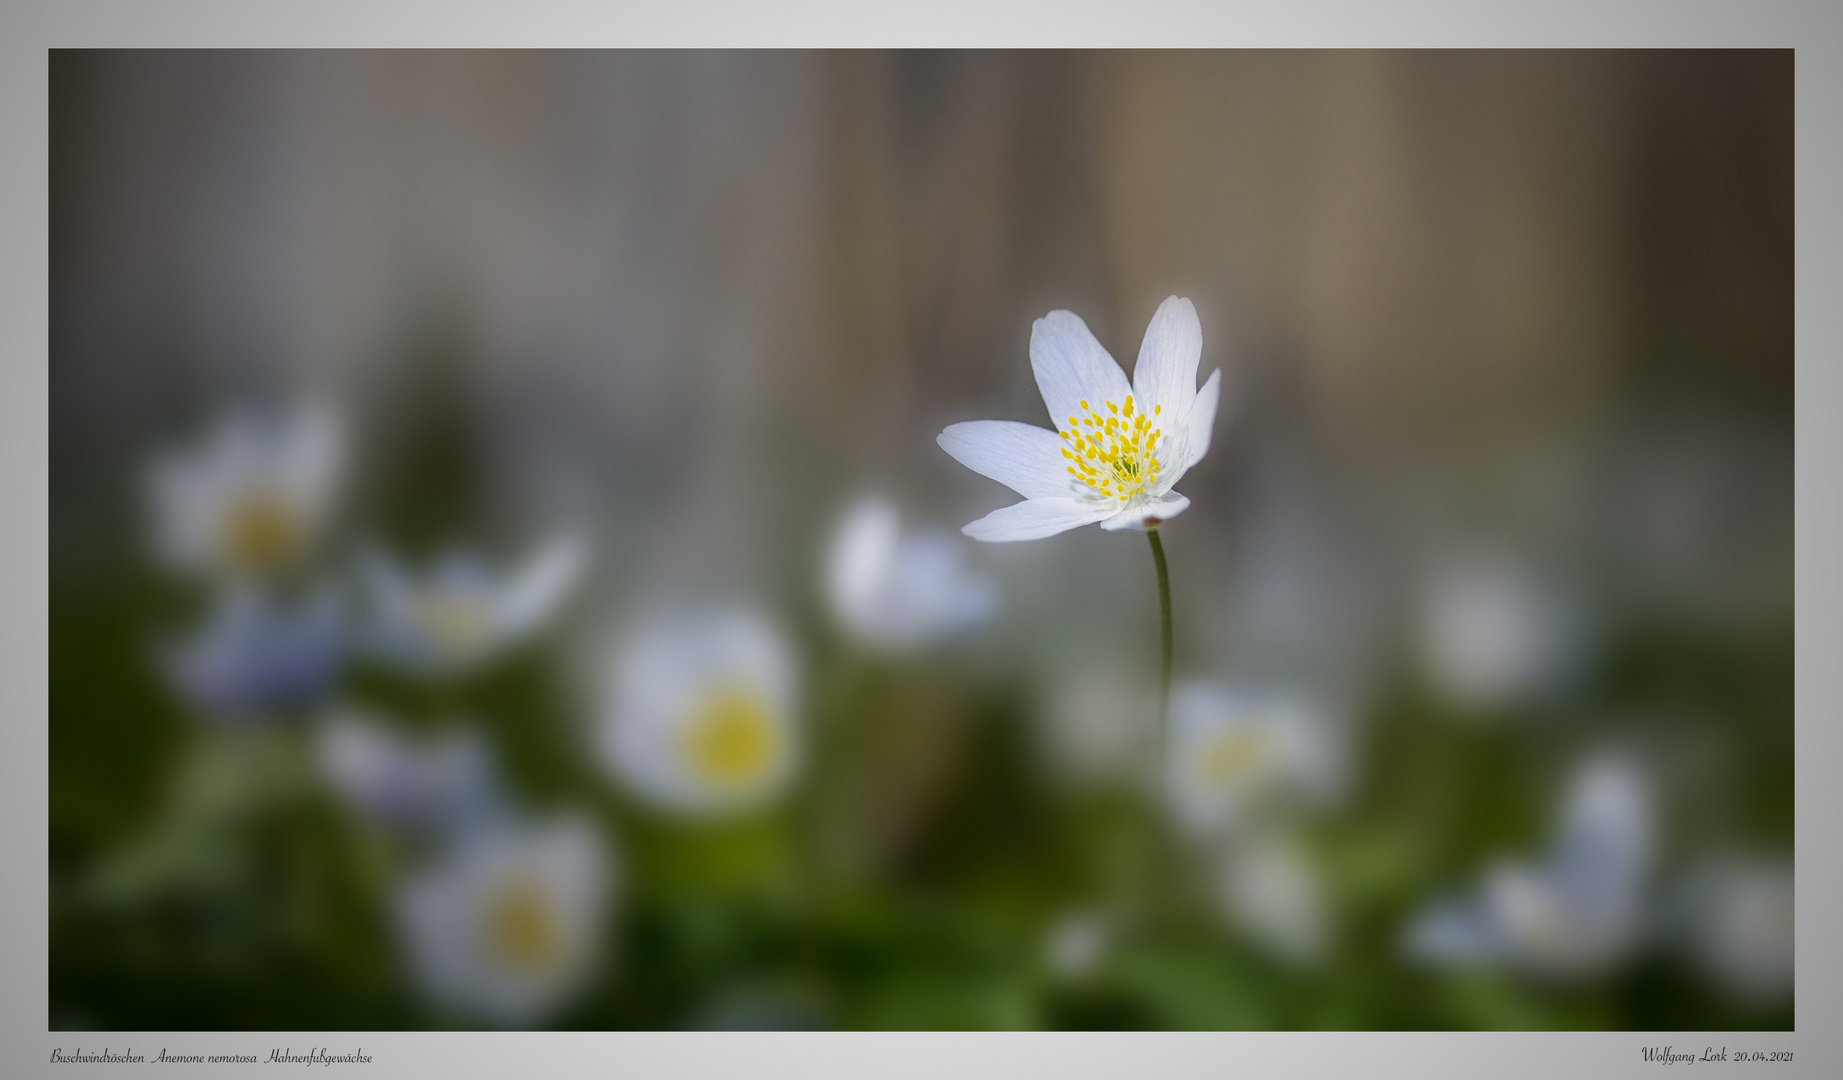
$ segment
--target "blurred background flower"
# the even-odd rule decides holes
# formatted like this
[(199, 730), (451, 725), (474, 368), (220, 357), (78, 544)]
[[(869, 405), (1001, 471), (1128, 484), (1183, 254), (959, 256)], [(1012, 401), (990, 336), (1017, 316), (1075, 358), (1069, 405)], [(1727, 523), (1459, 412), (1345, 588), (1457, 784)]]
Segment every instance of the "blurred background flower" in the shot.
[(1269, 953), (1290, 964), (1309, 965), (1322, 960), (1330, 943), (1330, 917), (1319, 876), (1308, 857), (1283, 838), (1270, 835), (1231, 845), (1218, 867), (1219, 900), (1229, 922)]
[(1334, 729), (1303, 700), (1286, 696), (1255, 697), (1209, 683), (1191, 682), (1174, 687), (1165, 765), (1165, 792), (1172, 813), (1182, 827), (1200, 834), (1232, 829), (1268, 801), (1290, 797), (1324, 799), (1335, 793), (1343, 767)]
[(380, 721), (348, 709), (323, 722), (318, 729), (317, 756), (323, 774), (357, 814), (387, 828), (449, 832), (474, 829), (502, 813), (502, 800), (488, 747), (481, 733), (472, 727), (457, 728), (435, 737), (418, 739), (397, 733)]
[(538, 825), (495, 824), (466, 839), (445, 860), (405, 883), (397, 899), (397, 915), (414, 973), (423, 991), (440, 1003), (498, 1026), (526, 1026), (544, 1019), (597, 973), (613, 878), (601, 840), (584, 820), (565, 819)]
[(795, 696), (796, 673), (790, 649), (778, 632), (753, 611), (738, 609), (664, 617), (636, 629), (613, 664), (608, 705), (599, 734), (602, 758), (614, 775), (641, 798), (668, 811), (698, 815), (734, 813), (754, 809), (779, 795), (795, 776), (801, 751)]
[(1038, 734), (1047, 771), (1079, 785), (1142, 780), (1155, 749), (1156, 701), (1151, 670), (1128, 671), (1112, 658), (1072, 664), (1057, 677)]
[(453, 550), (434, 564), (420, 580), (383, 553), (370, 552), (363, 565), (372, 617), (368, 642), (371, 651), (385, 660), (419, 674), (441, 676), (463, 672), (486, 661), (538, 630), (561, 604), (582, 573), (585, 556), (579, 541), (559, 536), (548, 541), (517, 567), (501, 575), (472, 555)]
[(1079, 981), (1091, 975), (1104, 959), (1114, 931), (1105, 915), (1090, 911), (1076, 911), (1061, 917), (1052, 924), (1044, 942), (1044, 959), (1052, 974), (1063, 979)]
[(1528, 697), (1557, 689), (1583, 651), (1581, 620), (1554, 589), (1546, 589), (1500, 558), (1456, 558), (1439, 564), (1425, 588), (1420, 616), (1420, 649), (1432, 685), (1458, 705), (1488, 713)]
[(1695, 958), (1733, 994), (1754, 1002), (1770, 1002), (1788, 997), (1792, 989), (1795, 961), (1794, 910), (1794, 876), (1790, 860), (1765, 858), (1737, 859), (1716, 858), (1694, 873), (1689, 886), (1690, 918), (1685, 937)]
[(150, 475), (160, 553), (176, 566), (208, 574), (232, 577), (267, 577), (287, 569), (306, 553), (323, 527), (337, 488), (345, 453), (342, 429), (334, 414), (323, 404), (301, 404), (283, 415), (225, 412), (198, 446), (160, 458)]
[(1648, 898), (1646, 891), (1655, 842), (1650, 790), (1642, 775), (1628, 762), (1607, 757), (1584, 763), (1570, 783), (1549, 856), (1539, 863), (1503, 862), (1489, 871), (1475, 899), (1442, 904), (1427, 912), (1410, 930), (1409, 949), (1430, 961), (1453, 963), (1510, 963), (1553, 975), (1594, 974), (1626, 958), (1639, 943)]
[[(397, 1030), (436, 1026), (986, 1028), (1790, 1028), (1793, 1019), (1792, 62), (1790, 52), (52, 52), (51, 58), (49, 989), (53, 1028)], [(1181, 691), (1166, 747), (1155, 730), (1157, 601), (1151, 574), (1120, 572), (1118, 537), (1080, 528), (1028, 545), (975, 545), (950, 528), (993, 510), (995, 489), (933, 441), (967, 416), (1048, 430), (1031, 360), (1035, 320), (1079, 311), (1085, 349), (1166, 343), (1191, 392), (1218, 365), (1232, 385), (1208, 452), (1181, 480), (1191, 504), (1167, 535)]]
[(853, 638), (872, 648), (898, 651), (919, 647), (970, 629), (993, 618), (998, 595), (993, 580), (968, 570), (963, 542), (944, 530), (926, 529), (902, 535), (895, 505), (876, 497), (854, 502), (838, 525), (829, 554), (826, 571), (827, 598), (834, 616)]
[(233, 588), (219, 595), (207, 624), (192, 637), (167, 651), (166, 666), (175, 686), (187, 700), (204, 713), (228, 720), (247, 720), (303, 710), (317, 705), (333, 689), (348, 648), (347, 617), (335, 594), (323, 588), (292, 608), (250, 589)]

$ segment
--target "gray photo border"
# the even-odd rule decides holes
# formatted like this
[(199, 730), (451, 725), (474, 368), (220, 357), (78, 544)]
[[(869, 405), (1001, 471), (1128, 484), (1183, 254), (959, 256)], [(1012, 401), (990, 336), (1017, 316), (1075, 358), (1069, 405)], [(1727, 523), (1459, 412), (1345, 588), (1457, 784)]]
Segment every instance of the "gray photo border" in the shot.
[[(1843, 296), (1843, 6), (1810, 1), (1577, 0), (1491, 9), (1464, 2), (1211, 3), (1207, 0), (947, 0), (876, 7), (839, 0), (683, 0), (615, 5), (544, 0), (517, 6), (392, 0), (261, 7), (216, 0), (14, 0), (0, 15), (0, 190), (0, 487), (15, 512), (0, 516), (0, 635), (5, 699), (0, 724), (0, 1073), (11, 1076), (65, 1075), (48, 1057), (73, 1037), (47, 1031), (49, 403), (48, 332), (48, 51), (56, 47), (709, 46), (1763, 47), (1795, 49), (1796, 317), (1796, 843), (1798, 934), (1795, 1031), (1729, 1037), (1699, 1033), (1099, 1033), (1083, 1034), (743, 1033), (112, 1033), (84, 1037), (85, 1048), (257, 1053), (324, 1046), (335, 1053), (365, 1047), (364, 1076), (494, 1076), (512, 1073), (626, 1077), (1091, 1076), (1619, 1076), (1641, 1071), (1638, 1047), (1663, 1041), (1698, 1050), (1707, 1041), (1796, 1051), (1792, 1065), (1741, 1065), (1783, 1076), (1843, 1075), (1842, 956), (1843, 867), (1837, 854), (1843, 790), (1829, 764), (1843, 757), (1843, 486), (1836, 477), (1843, 464)], [(201, 1066), (200, 1076), (246, 1075), (265, 1066)]]

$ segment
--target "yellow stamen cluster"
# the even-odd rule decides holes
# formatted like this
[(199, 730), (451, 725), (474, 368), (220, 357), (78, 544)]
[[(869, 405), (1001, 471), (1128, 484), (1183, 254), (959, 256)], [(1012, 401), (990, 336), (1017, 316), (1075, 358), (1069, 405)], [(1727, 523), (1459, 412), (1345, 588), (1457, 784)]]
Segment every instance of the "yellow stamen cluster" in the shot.
[(1079, 402), (1085, 416), (1068, 416), (1068, 429), (1059, 435), (1068, 445), (1060, 453), (1071, 462), (1066, 471), (1074, 478), (1103, 497), (1124, 502), (1139, 494), (1160, 473), (1161, 465), (1153, 453), (1163, 431), (1153, 427), (1152, 417), (1162, 412), (1162, 406), (1155, 406), (1152, 416), (1136, 411), (1133, 396), (1127, 395), (1123, 407), (1106, 400), (1104, 414), (1091, 408), (1086, 400)]
[(1272, 751), (1269, 740), (1257, 731), (1237, 730), (1217, 736), (1199, 751), (1198, 770), (1206, 784), (1215, 788), (1226, 788), (1244, 779), (1262, 765)]
[(764, 698), (746, 685), (724, 683), (712, 688), (695, 706), (684, 731), (684, 752), (697, 777), (720, 789), (742, 788), (757, 780), (777, 760), (781, 747), (774, 709)]
[(469, 656), (486, 645), (493, 628), (492, 613), (480, 597), (455, 595), (437, 590), (431, 590), (412, 598), (409, 609), (409, 618), (427, 635), (449, 652), (458, 656)]
[(492, 899), (487, 912), (487, 932), (492, 952), (504, 966), (518, 972), (531, 972), (546, 967), (556, 959), (563, 944), (552, 903), (539, 883), (520, 876), (507, 881)]
[(304, 524), (295, 507), (283, 499), (263, 490), (243, 494), (226, 507), (220, 526), (220, 545), (225, 558), (236, 569), (255, 574), (269, 574), (280, 569), (298, 554), (305, 538)]

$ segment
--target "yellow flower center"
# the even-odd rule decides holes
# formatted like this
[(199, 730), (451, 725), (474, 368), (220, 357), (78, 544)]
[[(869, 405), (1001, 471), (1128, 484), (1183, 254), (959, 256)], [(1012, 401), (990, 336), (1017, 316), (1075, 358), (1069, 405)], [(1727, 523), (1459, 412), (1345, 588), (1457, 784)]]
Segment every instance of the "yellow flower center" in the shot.
[(266, 573), (278, 569), (294, 556), (303, 538), (302, 524), (294, 508), (285, 501), (268, 493), (252, 492), (238, 497), (227, 509), (222, 521), (220, 542), (227, 561), (237, 568), (254, 573)]
[(1205, 783), (1213, 788), (1221, 789), (1242, 781), (1259, 766), (1267, 756), (1268, 742), (1260, 733), (1243, 729), (1229, 732), (1215, 737), (1205, 744), (1198, 756), (1198, 770)]
[(530, 973), (555, 961), (562, 944), (556, 911), (549, 897), (536, 881), (520, 876), (505, 882), (492, 899), (487, 914), (488, 941), (493, 956), (510, 970)]
[[(1058, 434), (1068, 445), (1060, 452), (1071, 464), (1065, 469), (1074, 480), (1102, 498), (1124, 502), (1142, 493), (1155, 481), (1162, 467), (1154, 453), (1163, 431), (1153, 426), (1153, 419), (1142, 412), (1135, 414), (1134, 398), (1128, 394), (1122, 406), (1110, 401), (1103, 402), (1105, 413), (1091, 408), (1086, 400), (1079, 402), (1085, 416), (1068, 416), (1069, 429)], [(1155, 406), (1153, 416), (1162, 412), (1162, 406)]]
[(688, 762), (697, 776), (714, 787), (734, 790), (757, 779), (774, 759), (780, 746), (773, 708), (756, 692), (742, 685), (726, 684), (711, 691), (696, 705), (685, 728), (683, 748)]
[(491, 624), (491, 614), (486, 605), (477, 598), (433, 592), (412, 600), (409, 615), (417, 625), (449, 653), (463, 656), (473, 653), (485, 643)]

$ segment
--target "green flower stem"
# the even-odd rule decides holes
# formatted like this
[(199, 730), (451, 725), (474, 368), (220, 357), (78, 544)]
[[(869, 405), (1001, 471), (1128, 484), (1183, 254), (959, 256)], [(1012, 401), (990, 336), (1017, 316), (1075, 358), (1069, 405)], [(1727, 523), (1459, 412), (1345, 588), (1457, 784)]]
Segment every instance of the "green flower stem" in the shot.
[(1160, 606), (1161, 661), (1157, 721), (1158, 742), (1161, 747), (1164, 741), (1169, 701), (1173, 655), (1171, 606), (1168, 569), (1162, 544), (1157, 528), (1146, 530), (1156, 569)]

